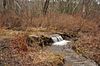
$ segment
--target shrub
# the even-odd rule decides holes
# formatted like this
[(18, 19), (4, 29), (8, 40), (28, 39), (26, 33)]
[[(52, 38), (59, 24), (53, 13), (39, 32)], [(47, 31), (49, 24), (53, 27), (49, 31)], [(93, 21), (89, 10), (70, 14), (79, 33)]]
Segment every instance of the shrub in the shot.
[(12, 41), (13, 48), (18, 50), (19, 52), (22, 51), (27, 51), (28, 49), (27, 43), (28, 45), (27, 40), (27, 39), (26, 35), (22, 34), (19, 35), (16, 35), (14, 39)]

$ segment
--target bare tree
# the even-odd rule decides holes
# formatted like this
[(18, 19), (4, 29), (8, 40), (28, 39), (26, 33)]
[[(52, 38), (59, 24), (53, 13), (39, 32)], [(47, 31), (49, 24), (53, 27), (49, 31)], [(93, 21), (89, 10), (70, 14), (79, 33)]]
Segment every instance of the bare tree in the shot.
[(6, 0), (3, 0), (3, 4), (4, 10), (6, 7), (6, 2), (7, 4)]
[(46, 0), (43, 8), (43, 14), (46, 15), (49, 4), (50, 0)]

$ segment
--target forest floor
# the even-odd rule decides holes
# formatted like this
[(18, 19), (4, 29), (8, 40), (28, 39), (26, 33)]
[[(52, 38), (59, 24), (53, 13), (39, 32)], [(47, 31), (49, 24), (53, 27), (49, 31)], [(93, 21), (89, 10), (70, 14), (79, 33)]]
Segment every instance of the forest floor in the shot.
[(39, 30), (37, 29), (35, 30), (30, 32), (28, 31), (23, 32), (25, 31), (17, 31), (7, 30), (1, 29), (0, 38), (0, 66), (6, 66), (4, 65), (9, 66), (53, 66), (51, 65), (56, 66), (60, 63), (63, 63), (63, 56), (61, 55), (57, 55), (53, 53), (46, 50), (42, 50), (44, 49), (38, 45), (38, 44), (34, 42), (33, 41), (32, 46), (29, 46), (27, 42), (27, 35), (32, 35), (37, 36), (44, 35), (44, 34), (45, 32), (45, 35), (48, 33), (43, 31), (45, 30), (43, 29), (41, 30), (40, 28)]
[(16, 15), (16, 13), (10, 12), (12, 13), (7, 13), (4, 15), (0, 14), (0, 65), (5, 66), (5, 65), (10, 66), (56, 66), (61, 64), (64, 63), (63, 60), (63, 54), (59, 55), (57, 55), (52, 52), (46, 51), (48, 50), (44, 50), (35, 42), (34, 41), (31, 47), (27, 42), (27, 37), (30, 35), (38, 36), (45, 35), (50, 35), (54, 33), (61, 32), (65, 32), (72, 35), (72, 36), (77, 35), (76, 37), (79, 39), (75, 40), (72, 46), (72, 48), (77, 54), (81, 54), (85, 57), (93, 60), (98, 64), (100, 65), (100, 25), (99, 21), (100, 18), (95, 18), (95, 20), (84, 19), (79, 15), (75, 15), (57, 14), (49, 14), (45, 16), (33, 17), (31, 20), (27, 15), (23, 14), (20, 16)]
[[(44, 35), (46, 36), (56, 32), (56, 30), (53, 30), (49, 32), (48, 30), (43, 28), (44, 29), (40, 28), (38, 29), (36, 28), (32, 28), (26, 31), (17, 31), (9, 30), (1, 29), (0, 36), (1, 36), (0, 41), (0, 65), (5, 66), (5, 65), (10, 66), (8, 65), (13, 66), (17, 66), (15, 65), (20, 66), (60, 66), (64, 65), (67, 66), (65, 65), (76, 66), (86, 65), (89, 66), (96, 66), (96, 64), (90, 60), (88, 60), (89, 58), (88, 59), (83, 57), (82, 53), (80, 52), (84, 52), (80, 50), (80, 46), (78, 50), (76, 49), (78, 48), (74, 49), (72, 48), (76, 46), (77, 45), (72, 44), (73, 47), (68, 48), (68, 46), (64, 47), (64, 48), (63, 50), (60, 46), (58, 50), (57, 48), (50, 46), (52, 47), (48, 46), (43, 48), (39, 46), (36, 42), (33, 42), (32, 46), (29, 46), (27, 42), (26, 41), (27, 36), (31, 35), (38, 36)], [(74, 50), (69, 49), (71, 48)], [(65, 58), (66, 56), (66, 60)], [(79, 56), (80, 55), (82, 56)], [(67, 61), (64, 61), (65, 60)]]

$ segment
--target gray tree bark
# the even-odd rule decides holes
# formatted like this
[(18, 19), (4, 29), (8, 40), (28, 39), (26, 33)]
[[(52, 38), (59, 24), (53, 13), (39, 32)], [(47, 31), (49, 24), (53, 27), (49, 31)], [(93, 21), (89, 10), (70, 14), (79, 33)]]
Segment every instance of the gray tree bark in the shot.
[(43, 15), (46, 15), (47, 14), (47, 10), (49, 5), (50, 0), (46, 0), (43, 8)]

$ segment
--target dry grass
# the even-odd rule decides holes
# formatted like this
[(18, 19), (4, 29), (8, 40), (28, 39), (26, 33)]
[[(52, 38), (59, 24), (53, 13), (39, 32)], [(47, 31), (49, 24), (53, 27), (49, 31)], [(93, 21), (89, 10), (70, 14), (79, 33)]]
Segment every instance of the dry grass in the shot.
[(45, 28), (49, 30), (50, 31), (54, 30), (55, 31), (76, 31), (83, 26), (83, 23), (85, 28), (83, 29), (90, 27), (89, 30), (93, 27), (94, 29), (95, 23), (91, 22), (89, 22), (85, 20), (81, 17), (79, 15), (75, 16), (70, 15), (66, 14), (62, 14), (52, 13), (48, 14), (45, 16), (32, 17), (26, 14), (27, 13), (22, 13), (21, 15), (17, 15), (17, 14), (11, 11), (8, 12), (4, 14), (1, 14), (0, 17), (1, 17), (0, 22), (0, 27), (2, 27), (14, 30), (25, 30), (30, 27), (31, 28), (40, 28), (38, 29), (43, 28)]
[(16, 50), (20, 52), (21, 51), (27, 51), (28, 50), (27, 45), (28, 47), (27, 36), (23, 34), (18, 34), (20, 35), (16, 35), (14, 39), (12, 40), (12, 44), (14, 49), (18, 49)]
[[(100, 53), (99, 55), (100, 51), (99, 52), (100, 48), (100, 31), (99, 33), (100, 28), (100, 24), (95, 21), (99, 19), (95, 19), (93, 22), (91, 19), (91, 21), (87, 19), (83, 19), (83, 18), (79, 16), (81, 15), (76, 15), (72, 16), (74, 15), (62, 14), (52, 13), (48, 14), (45, 16), (31, 17), (31, 15), (27, 15), (25, 12), (20, 15), (15, 15), (17, 14), (11, 11), (8, 12), (4, 14), (0, 14), (0, 28), (1, 26), (0, 32), (0, 36), (8, 36), (6, 35), (12, 36), (13, 34), (13, 36), (17, 34), (17, 37), (14, 39), (13, 39), (12, 43), (14, 46), (15, 47), (17, 46), (19, 49), (23, 51), (23, 50), (28, 51), (29, 51), (29, 48), (27, 47), (26, 36), (22, 34), (19, 36), (18, 34), (21, 32), (17, 32), (18, 30), (22, 31), (22, 33), (33, 34), (41, 34), (41, 33), (45, 35), (46, 34), (50, 32), (52, 33), (55, 32), (72, 32), (77, 33), (78, 36), (80, 36), (78, 40), (78, 42), (77, 40), (74, 46), (76, 47), (76, 51), (77, 50), (88, 57), (89, 57), (93, 59), (100, 64)], [(8, 30), (6, 29), (10, 29), (10, 31)], [(15, 31), (13, 31), (14, 29)], [(26, 54), (25, 56), (27, 56)], [(3, 28), (5, 29), (2, 29)], [(27, 59), (26, 60), (27, 62)]]
[[(0, 23), (0, 27), (4, 27), (8, 29), (19, 30), (24, 30), (28, 27), (33, 27), (37, 28), (40, 27), (49, 29), (53, 30), (51, 29), (58, 30), (63, 30), (61, 29), (66, 30), (71, 30), (73, 26), (73, 28), (75, 28), (80, 27), (80, 26), (82, 22), (82, 18), (78, 16), (79, 17), (74, 17), (70, 15), (62, 14), (56, 14), (52, 13), (45, 16), (31, 17), (24, 13), (23, 12), (20, 16), (15, 14), (16, 13), (9, 11), (11, 12), (4, 13), (6, 14), (1, 14), (0, 18), (1, 16)], [(68, 29), (65, 29), (66, 28)]]
[(13, 40), (13, 41), (7, 39), (5, 40), (0, 40), (0, 62), (2, 65), (9, 66), (20, 66), (18, 65), (23, 66), (43, 66), (47, 65), (52, 66), (50, 65), (57, 66), (58, 63), (62, 63), (62, 61), (63, 57), (59, 55), (59, 56), (56, 55), (51, 52), (45, 51), (47, 50), (43, 51), (41, 50), (39, 46), (36, 46), (36, 44), (32, 47), (27, 46), (27, 44), (25, 40), (26, 40), (25, 37), (26, 36), (21, 36), (23, 35), (19, 36), (18, 36), (14, 39)]
[[(79, 53), (83, 54), (83, 56), (87, 57), (87, 58), (90, 58), (92, 59), (95, 61), (99, 64), (100, 64), (100, 32), (97, 32), (97, 33), (87, 33), (87, 34), (85, 34), (83, 33), (83, 34), (81, 34), (81, 36), (78, 41), (75, 42), (74, 46), (77, 48), (75, 49)], [(84, 35), (83, 34), (84, 34)]]

